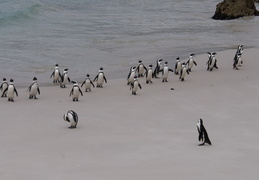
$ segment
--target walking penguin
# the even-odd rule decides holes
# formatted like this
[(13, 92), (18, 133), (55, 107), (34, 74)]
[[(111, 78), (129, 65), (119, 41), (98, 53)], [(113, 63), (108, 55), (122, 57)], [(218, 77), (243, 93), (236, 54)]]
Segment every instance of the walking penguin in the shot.
[(208, 145), (212, 145), (207, 132), (203, 124), (203, 120), (201, 119), (199, 119), (197, 124), (198, 134), (199, 132), (198, 139), (198, 140), (202, 142), (202, 143), (198, 145), (201, 146), (205, 145), (205, 143), (210, 144)]

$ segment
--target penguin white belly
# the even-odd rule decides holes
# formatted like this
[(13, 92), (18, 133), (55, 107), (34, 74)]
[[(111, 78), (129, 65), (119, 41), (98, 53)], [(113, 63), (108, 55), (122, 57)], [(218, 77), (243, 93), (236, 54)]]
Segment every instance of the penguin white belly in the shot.
[(130, 77), (128, 79), (128, 83), (133, 83), (135, 74), (135, 72), (131, 72)]
[(88, 78), (85, 82), (85, 88), (86, 90), (91, 89), (91, 84), (89, 79)]
[(79, 96), (79, 88), (78, 87), (74, 87), (73, 91), (72, 98), (78, 98)]
[(168, 78), (168, 72), (169, 74), (168, 68), (164, 68), (163, 77), (161, 78), (166, 79)]
[(102, 86), (104, 81), (104, 77), (102, 73), (101, 73), (98, 75), (97, 84), (98, 85)]
[(14, 99), (14, 86), (10, 85), (9, 86), (7, 92), (7, 97), (12, 99), (13, 97)]
[(68, 79), (68, 75), (66, 73), (64, 76), (63, 84), (65, 85), (69, 82)]
[(180, 72), (181, 68), (181, 64), (179, 62), (177, 65), (176, 71), (177, 73)]
[(68, 113), (68, 118), (70, 122), (71, 126), (75, 126), (76, 124), (76, 123), (73, 118), (73, 115), (70, 113)]
[(209, 69), (212, 69), (214, 67), (215, 63), (215, 58), (212, 58), (211, 65), (210, 63)]
[(2, 91), (3, 91), (8, 87), (7, 83), (4, 83), (2, 87)]
[(133, 87), (133, 92), (136, 92), (138, 89), (138, 83), (139, 82), (135, 81)]
[(183, 78), (185, 78), (186, 74), (186, 68), (183, 68), (181, 76), (181, 80)]
[(150, 81), (152, 77), (152, 70), (148, 70), (148, 74), (147, 75), (146, 80)]
[(193, 61), (194, 60), (190, 59), (188, 68), (191, 69), (192, 69), (193, 65)]
[(31, 87), (31, 89), (29, 93), (29, 95), (34, 96), (36, 96), (37, 92), (37, 85), (35, 84), (34, 83)]
[(140, 65), (139, 68), (139, 74), (143, 74), (144, 73), (144, 69), (143, 65)]
[(59, 80), (59, 71), (57, 70), (55, 70), (54, 75), (54, 80), (57, 81)]

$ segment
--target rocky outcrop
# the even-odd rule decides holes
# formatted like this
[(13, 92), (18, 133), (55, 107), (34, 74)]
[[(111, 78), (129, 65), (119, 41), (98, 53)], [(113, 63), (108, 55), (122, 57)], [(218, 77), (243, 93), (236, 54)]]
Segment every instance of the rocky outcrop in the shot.
[(224, 0), (224, 1), (218, 4), (214, 15), (212, 18), (218, 20), (227, 20), (239, 18), (245, 16), (257, 16), (259, 15), (259, 11), (257, 11), (255, 5), (254, 0)]

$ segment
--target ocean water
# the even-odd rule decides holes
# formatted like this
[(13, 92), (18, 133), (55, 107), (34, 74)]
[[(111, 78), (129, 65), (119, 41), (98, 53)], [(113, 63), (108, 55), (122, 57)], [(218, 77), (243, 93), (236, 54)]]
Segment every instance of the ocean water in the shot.
[(126, 78), (130, 67), (137, 64), (140, 58), (146, 65), (155, 64), (156, 59), (161, 58), (169, 62), (169, 66), (173, 66), (178, 56), (183, 60), (188, 58), (190, 53), (205, 53), (209, 51), (218, 51), (226, 49), (236, 48), (239, 44), (243, 44), (245, 48), (258, 47), (259, 27), (259, 17), (248, 17), (230, 21), (216, 21), (212, 19), (216, 6), (222, 0), (72, 0), (0, 0), (0, 77), (13, 78), (16, 85), (29, 85), (35, 75), (38, 79), (39, 84), (52, 84), (50, 77), (55, 65), (59, 64), (61, 70), (68, 67), (70, 78), (81, 81), (88, 72), (93, 79), (100, 67), (104, 68), (107, 79)]

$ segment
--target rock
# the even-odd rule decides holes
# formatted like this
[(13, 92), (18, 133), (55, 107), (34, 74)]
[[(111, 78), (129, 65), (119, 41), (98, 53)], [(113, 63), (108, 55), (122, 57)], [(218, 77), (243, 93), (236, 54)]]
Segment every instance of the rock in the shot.
[(227, 20), (239, 18), (245, 16), (257, 16), (259, 15), (259, 11), (257, 11), (254, 2), (254, 0), (224, 0), (224, 1), (218, 4), (214, 15), (212, 18), (216, 20)]

